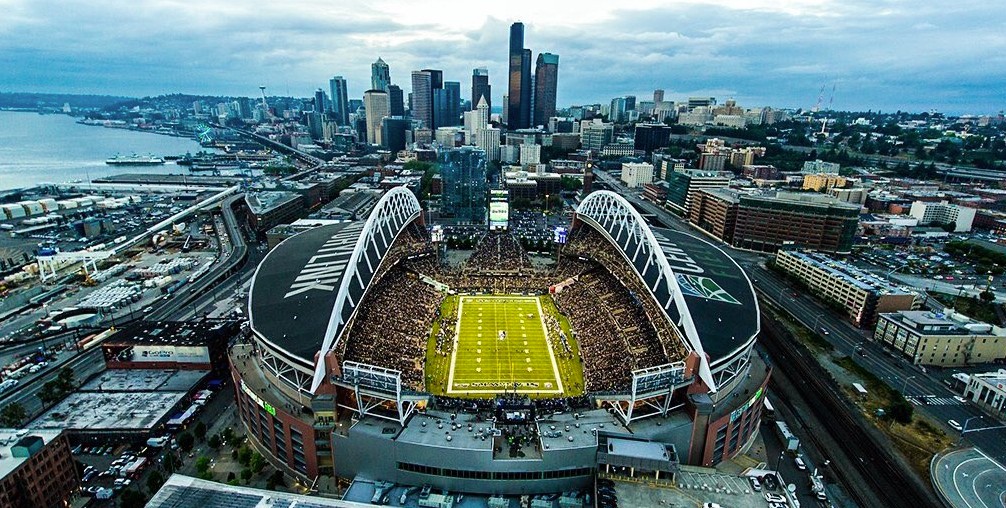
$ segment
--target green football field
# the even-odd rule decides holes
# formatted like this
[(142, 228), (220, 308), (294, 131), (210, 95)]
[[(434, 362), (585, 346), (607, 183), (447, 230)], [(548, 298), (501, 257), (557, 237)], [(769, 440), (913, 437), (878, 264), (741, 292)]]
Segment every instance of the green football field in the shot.
[(456, 340), (450, 360), (446, 394), (457, 396), (501, 393), (505, 391), (529, 394), (558, 395), (565, 393), (559, 365), (546, 337), (542, 306), (538, 297), (509, 296), (460, 296), (458, 303), (458, 315)]

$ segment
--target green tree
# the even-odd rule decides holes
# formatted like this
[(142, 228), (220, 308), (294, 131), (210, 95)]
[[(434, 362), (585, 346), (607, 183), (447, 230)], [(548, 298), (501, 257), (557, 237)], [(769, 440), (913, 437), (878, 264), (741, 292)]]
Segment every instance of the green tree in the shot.
[(994, 293), (986, 289), (986, 290), (982, 292), (979, 294), (979, 298), (984, 302), (988, 303), (994, 301), (995, 297)]
[(914, 409), (913, 405), (903, 398), (899, 398), (899, 400), (894, 401), (889, 408), (887, 415), (896, 422), (903, 424), (909, 424), (911, 421)]
[(152, 493), (158, 491), (165, 481), (163, 475), (156, 469), (151, 471), (147, 478), (146, 483), (148, 491)]
[(195, 440), (191, 433), (185, 432), (181, 432), (176, 438), (178, 444), (181, 449), (185, 452), (190, 451), (193, 447), (195, 443)]
[(245, 466), (249, 466), (253, 455), (252, 451), (247, 445), (243, 445), (238, 453), (238, 459), (239, 463)]
[(259, 453), (255, 452), (252, 457), (250, 461), (250, 466), (253, 471), (257, 474), (261, 473), (265, 466), (266, 462), (263, 456)]
[(165, 454), (163, 461), (163, 466), (165, 470), (169, 475), (174, 473), (176, 468), (176, 460), (173, 453), (169, 451), (169, 452)]
[(235, 435), (233, 430), (231, 427), (227, 427), (221, 432), (221, 437), (224, 443), (230, 445), (234, 444)]
[(222, 442), (220, 437), (218, 434), (214, 434), (209, 438), (208, 442), (208, 446), (215, 450), (220, 448)]
[(246, 484), (249, 482), (253, 475), (253, 473), (251, 469), (246, 467), (247, 468), (243, 468), (240, 474), (241, 478), (245, 483)]
[(207, 432), (207, 427), (205, 423), (199, 420), (193, 428), (193, 434), (197, 440), (202, 441), (205, 439)]
[(120, 496), (120, 506), (123, 508), (143, 508), (146, 503), (146, 498), (140, 491), (130, 489), (122, 492)]
[(4, 407), (0, 412), (0, 425), (7, 427), (19, 427), (27, 417), (27, 413), (24, 406), (17, 402), (14, 402)]
[(201, 474), (207, 472), (210, 467), (210, 461), (209, 457), (205, 456), (201, 456), (196, 460), (195, 467), (197, 472)]
[(277, 470), (270, 475), (267, 481), (267, 490), (275, 490), (279, 486), (285, 485), (284, 475), (281, 471)]

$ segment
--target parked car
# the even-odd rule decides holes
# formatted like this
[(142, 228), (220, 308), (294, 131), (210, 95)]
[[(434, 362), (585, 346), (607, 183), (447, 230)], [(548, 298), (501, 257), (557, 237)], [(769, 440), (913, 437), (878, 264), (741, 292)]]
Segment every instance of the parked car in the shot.
[(801, 457), (800, 458), (799, 456), (794, 459), (794, 463), (797, 469), (800, 470), (806, 470), (807, 468), (806, 464)]

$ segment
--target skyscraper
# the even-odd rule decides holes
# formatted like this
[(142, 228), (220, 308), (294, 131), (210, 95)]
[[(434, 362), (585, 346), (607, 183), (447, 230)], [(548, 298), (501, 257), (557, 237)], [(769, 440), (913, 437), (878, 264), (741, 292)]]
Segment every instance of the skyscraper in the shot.
[(443, 87), (439, 89), (434, 88), (434, 124), (435, 128), (459, 125), (461, 113), (460, 108), (460, 82), (447, 81), (443, 83)]
[(478, 148), (468, 146), (441, 151), (438, 155), (443, 185), (441, 204), (441, 210), (445, 215), (479, 224), (485, 221), (488, 184), (486, 176), (486, 152)]
[(473, 69), (472, 80), (472, 95), (471, 106), (473, 109), (477, 108), (481, 98), (485, 98), (487, 104), (491, 111), (491, 88), (489, 81), (488, 70), (484, 68)]
[(535, 83), (534, 106), (533, 125), (546, 125), (550, 117), (554, 116), (556, 111), (556, 95), (557, 83), (558, 55), (550, 53), (540, 53), (537, 59), (535, 73)]
[(314, 94), (314, 111), (318, 113), (324, 113), (326, 110), (326, 103), (325, 92), (319, 87)]
[(349, 123), (349, 113), (348, 98), (346, 80), (341, 76), (334, 76), (330, 81), (330, 110), (335, 113), (336, 120), (340, 126), (347, 126)]
[(433, 129), (432, 77), (427, 71), (412, 71), (411, 114), (412, 118), (422, 123), (422, 127), (429, 129)]
[(516, 22), (510, 27), (509, 52), (509, 77), (507, 113), (508, 128), (513, 129), (529, 128), (531, 121), (531, 74), (530, 67), (531, 53), (529, 49), (524, 49), (524, 23)]
[(367, 139), (368, 143), (376, 145), (382, 145), (382, 120), (389, 115), (388, 93), (382, 90), (373, 89), (365, 92), (364, 97), (364, 106), (366, 113), (366, 121)]
[(656, 104), (662, 102), (664, 99), (664, 90), (662, 89), (655, 89), (653, 93), (653, 102)]
[(391, 83), (389, 66), (379, 57), (377, 61), (372, 64), (372, 74), (371, 78), (372, 84), (371, 89), (380, 90), (387, 92)]
[(389, 101), (389, 112), (390, 116), (404, 116), (404, 112), (403, 91), (398, 85), (389, 85), (388, 89)]

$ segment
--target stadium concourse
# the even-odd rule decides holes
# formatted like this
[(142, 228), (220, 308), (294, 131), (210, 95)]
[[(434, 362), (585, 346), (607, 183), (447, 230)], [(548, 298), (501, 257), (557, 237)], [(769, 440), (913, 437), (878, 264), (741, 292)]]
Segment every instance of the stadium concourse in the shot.
[[(320, 226), (289, 238), (269, 252), (256, 271), (249, 297), (250, 339), (230, 351), (240, 417), (254, 443), (278, 466), (311, 484), (326, 478), (381, 480), (403, 485), (429, 485), (456, 492), (506, 494), (553, 493), (586, 488), (599, 472), (619, 471), (672, 481), (681, 464), (712, 466), (741, 452), (755, 435), (771, 367), (752, 350), (759, 330), (758, 306), (749, 280), (739, 266), (717, 247), (688, 234), (650, 227), (624, 199), (605, 190), (586, 195), (553, 253), (533, 262), (517, 238), (505, 230), (485, 230), (463, 263), (449, 264), (439, 228), (425, 224), (418, 200), (403, 186), (385, 193), (366, 220)], [(634, 453), (659, 448), (661, 453)]]

